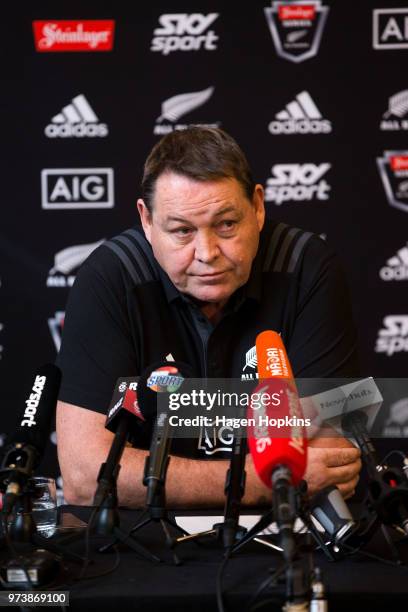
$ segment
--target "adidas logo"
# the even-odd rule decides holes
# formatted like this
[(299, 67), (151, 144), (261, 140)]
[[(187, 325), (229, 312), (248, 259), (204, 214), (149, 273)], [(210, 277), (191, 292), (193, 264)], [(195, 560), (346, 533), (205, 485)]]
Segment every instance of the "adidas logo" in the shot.
[(268, 127), (272, 135), (306, 134), (326, 134), (332, 132), (332, 126), (330, 121), (323, 119), (319, 110), (310, 95), (307, 91), (303, 91), (297, 95), (293, 101), (286, 105), (285, 109), (279, 112), (275, 116), (275, 120), (271, 121)]
[(51, 123), (47, 125), (44, 131), (47, 138), (88, 137), (106, 137), (108, 134), (108, 128), (106, 124), (100, 123), (97, 116), (84, 95), (81, 94), (72, 99), (71, 103), (64, 107), (59, 114), (55, 115), (51, 120)]
[(379, 273), (381, 279), (385, 281), (389, 281), (396, 280), (394, 281), (408, 280), (408, 242), (407, 245), (398, 251), (396, 255), (391, 258), (387, 261), (387, 265), (382, 268)]

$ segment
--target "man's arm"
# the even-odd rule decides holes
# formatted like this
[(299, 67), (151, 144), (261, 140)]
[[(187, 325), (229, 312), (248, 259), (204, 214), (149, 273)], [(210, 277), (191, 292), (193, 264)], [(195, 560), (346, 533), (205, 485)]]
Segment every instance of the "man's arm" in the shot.
[[(105, 461), (112, 443), (113, 434), (104, 427), (106, 419), (104, 415), (59, 401), (57, 408), (57, 425), (58, 455), (64, 486), (64, 496), (67, 502), (77, 505), (91, 505), (96, 486), (96, 481), (100, 464)], [(228, 461), (204, 461), (188, 459), (172, 456), (169, 467), (166, 482), (166, 499), (169, 507), (208, 506), (222, 506), (225, 500), (224, 490), (226, 471), (228, 467)], [(147, 451), (126, 447), (122, 456), (118, 484), (118, 495), (120, 505), (131, 507), (141, 507), (145, 504), (146, 488), (141, 484)], [(247, 462), (248, 479), (244, 503), (250, 505), (257, 505), (262, 500), (270, 498), (270, 492), (261, 482), (256, 475), (251, 461)]]
[[(62, 402), (58, 402), (57, 411), (57, 426), (58, 454), (64, 486), (64, 496), (67, 502), (76, 505), (91, 505), (96, 488), (96, 481), (100, 465), (106, 460), (114, 435), (104, 428), (105, 415)], [(185, 459), (173, 456), (170, 462), (166, 483), (166, 499), (169, 507), (208, 506), (222, 506), (225, 501), (224, 490), (226, 471), (228, 467), (228, 461), (205, 461)], [(311, 495), (322, 487), (332, 484), (337, 484), (345, 496), (351, 495), (357, 483), (360, 466), (359, 453), (344, 440), (333, 438), (327, 443), (328, 448), (309, 448), (308, 478)], [(146, 491), (142, 481), (146, 451), (126, 447), (121, 460), (121, 468), (118, 481), (118, 496), (120, 505), (130, 507), (139, 507), (144, 506)], [(247, 481), (243, 503), (249, 506), (270, 503), (271, 493), (261, 482), (255, 472), (250, 454), (246, 460)], [(334, 448), (328, 446), (333, 443), (338, 445)]]

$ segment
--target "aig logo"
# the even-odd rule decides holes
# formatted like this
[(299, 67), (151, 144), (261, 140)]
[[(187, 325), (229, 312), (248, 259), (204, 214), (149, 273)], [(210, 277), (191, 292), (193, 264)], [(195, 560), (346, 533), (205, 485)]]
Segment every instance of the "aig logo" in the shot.
[(86, 168), (64, 169), (44, 169), (41, 173), (42, 203), (42, 208), (47, 210), (62, 209), (85, 209), (114, 208), (114, 193), (113, 168)]
[(408, 49), (408, 8), (381, 8), (373, 10), (373, 48), (378, 50), (389, 49)]
[(218, 17), (219, 13), (210, 13), (206, 15), (197, 13), (189, 14), (181, 13), (175, 14), (162, 14), (159, 18), (159, 22), (161, 27), (155, 28), (151, 46), (151, 51), (156, 52), (161, 52), (164, 56), (174, 51), (197, 51), (202, 49), (209, 50), (217, 50), (216, 42), (219, 38), (213, 30), (207, 30), (210, 26)]

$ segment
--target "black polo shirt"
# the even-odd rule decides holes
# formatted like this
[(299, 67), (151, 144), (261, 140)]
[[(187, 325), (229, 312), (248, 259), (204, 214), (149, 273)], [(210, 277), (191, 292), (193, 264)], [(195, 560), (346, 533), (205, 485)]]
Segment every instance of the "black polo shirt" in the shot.
[[(163, 361), (169, 356), (190, 365), (196, 377), (256, 379), (255, 339), (262, 330), (271, 329), (280, 332), (296, 377), (353, 377), (358, 375), (356, 352), (356, 336), (345, 277), (337, 258), (325, 242), (315, 235), (281, 223), (267, 221), (261, 234), (259, 247), (248, 282), (231, 296), (220, 321), (214, 327), (200, 311), (195, 301), (180, 293), (157, 263), (140, 227), (135, 227), (108, 241), (95, 250), (82, 266), (69, 296), (61, 348), (57, 362), (63, 373), (60, 400), (106, 414), (117, 378), (137, 376), (152, 364)], [(199, 447), (198, 456), (214, 454), (211, 433), (209, 444)], [(229, 444), (222, 443), (219, 451), (228, 450)]]

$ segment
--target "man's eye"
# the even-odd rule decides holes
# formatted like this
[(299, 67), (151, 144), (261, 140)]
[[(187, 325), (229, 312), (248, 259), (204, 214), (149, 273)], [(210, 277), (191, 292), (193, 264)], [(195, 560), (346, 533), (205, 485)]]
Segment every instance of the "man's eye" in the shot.
[(188, 236), (192, 233), (192, 229), (187, 227), (183, 227), (185, 228), (178, 228), (173, 230), (172, 233), (176, 235), (177, 236), (184, 237)]
[(218, 226), (218, 228), (222, 231), (227, 231), (235, 228), (235, 227), (237, 223), (235, 220), (225, 220), (221, 222), (220, 222)]

